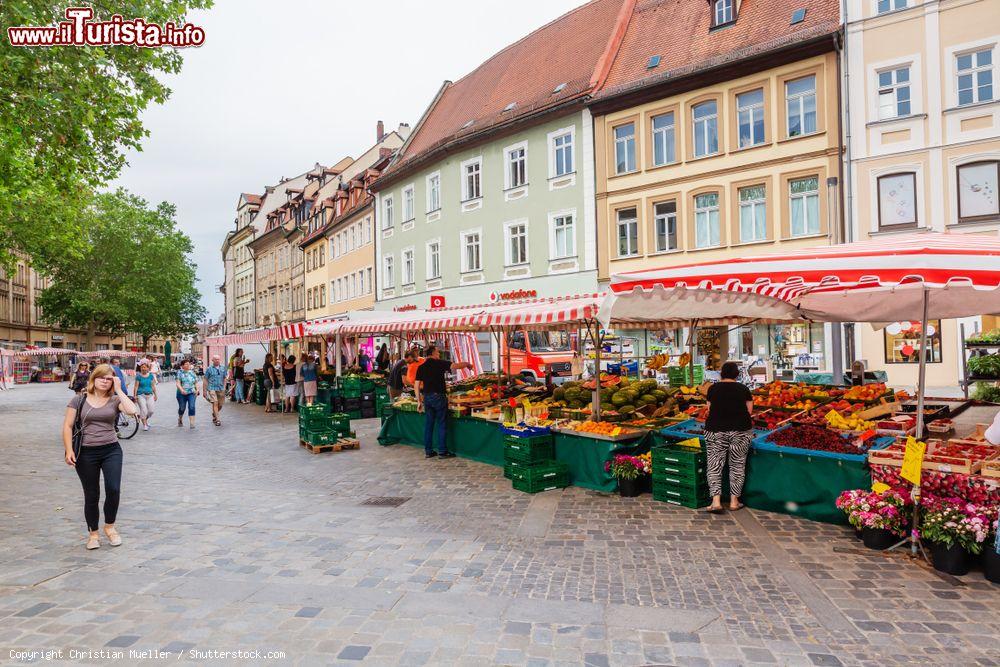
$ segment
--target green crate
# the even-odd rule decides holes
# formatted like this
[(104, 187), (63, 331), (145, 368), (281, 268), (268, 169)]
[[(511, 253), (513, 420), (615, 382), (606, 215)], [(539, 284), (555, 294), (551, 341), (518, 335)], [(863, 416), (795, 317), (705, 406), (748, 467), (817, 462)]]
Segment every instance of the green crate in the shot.
[(569, 468), (567, 464), (556, 461), (550, 461), (530, 466), (512, 466), (510, 470), (510, 478), (514, 489), (529, 493), (534, 493), (557, 488), (564, 488), (569, 485)]
[(375, 382), (370, 379), (362, 378), (360, 381), (360, 388), (362, 393), (373, 392), (375, 389)]
[(551, 433), (547, 433), (542, 435), (522, 436), (504, 432), (503, 439), (505, 443), (507, 442), (531, 446), (536, 444), (549, 443), (553, 443), (553, 437)]
[(684, 487), (653, 482), (652, 491), (654, 499), (659, 501), (672, 502), (688, 507), (697, 508), (707, 505), (712, 501), (708, 491), (707, 485), (695, 487)]
[(346, 430), (350, 428), (350, 418), (347, 413), (340, 412), (336, 413), (331, 413), (329, 416), (329, 422), (332, 427), (337, 429)]
[(694, 467), (690, 467), (662, 464), (653, 464), (652, 477), (654, 481), (659, 480), (663, 481), (670, 480), (682, 480), (690, 483), (695, 481), (707, 479), (707, 467), (703, 465)]
[(362, 414), (360, 410), (354, 410), (348, 412), (349, 418), (353, 420), (356, 419), (362, 419)]
[[(670, 387), (676, 387), (689, 384), (690, 376), (690, 366), (682, 367), (669, 367), (667, 371), (668, 379)], [(694, 367), (694, 384), (699, 386), (704, 380), (704, 366), (697, 363)]]
[(504, 453), (505, 461), (512, 461), (524, 464), (533, 464), (548, 460), (555, 459), (554, 445), (550, 438), (548, 441), (531, 443), (532, 442), (521, 442), (519, 438), (513, 441), (504, 441)]
[(675, 495), (679, 493), (697, 497), (704, 497), (709, 496), (707, 478), (697, 479), (666, 478), (652, 479), (652, 488), (657, 491), (660, 495)]
[(314, 403), (311, 405), (306, 405), (304, 404), (299, 406), (299, 410), (300, 418), (304, 416), (321, 415), (326, 415), (330, 414), (330, 406), (325, 403)]
[(302, 440), (312, 445), (322, 445), (335, 443), (341, 436), (338, 432), (330, 429), (323, 431), (308, 431), (303, 435), (300, 436)]
[[(528, 464), (515, 461), (506, 461), (504, 467), (504, 477), (511, 480), (513, 471), (530, 467), (530, 465)], [(545, 465), (551, 461), (543, 461), (540, 465)]]
[(667, 445), (665, 446), (651, 448), (652, 462), (654, 469), (660, 464), (670, 467), (693, 469), (706, 466), (706, 455), (703, 449), (680, 447)]

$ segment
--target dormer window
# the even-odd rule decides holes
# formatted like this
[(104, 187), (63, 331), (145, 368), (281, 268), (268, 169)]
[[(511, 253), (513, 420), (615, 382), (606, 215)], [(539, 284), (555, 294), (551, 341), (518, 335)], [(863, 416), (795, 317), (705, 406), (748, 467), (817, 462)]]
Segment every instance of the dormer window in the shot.
[(735, 21), (734, 10), (734, 6), (735, 0), (713, 0), (713, 27), (718, 27)]

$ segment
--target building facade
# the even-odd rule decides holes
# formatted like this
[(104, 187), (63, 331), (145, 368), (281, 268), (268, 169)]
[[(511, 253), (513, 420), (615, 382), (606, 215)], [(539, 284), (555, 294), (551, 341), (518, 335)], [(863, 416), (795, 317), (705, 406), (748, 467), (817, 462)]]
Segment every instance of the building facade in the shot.
[(262, 207), (262, 196), (243, 192), (238, 200), (235, 230), (228, 235), (223, 247), (223, 257), (231, 256), (232, 268), (232, 284), (228, 280), (228, 271), (225, 290), (226, 308), (226, 331), (232, 333), (252, 329), (256, 327), (255, 263), (253, 255), (248, 245), (256, 236), (255, 220)]
[[(838, 104), (838, 60), (834, 38), (839, 30), (838, 2), (829, 0), (795, 3), (805, 11), (797, 17), (787, 3), (734, 2), (645, 3), (635, 10), (605, 86), (594, 97), (598, 277), (602, 284), (614, 273), (665, 266), (725, 260), (747, 254), (785, 251), (837, 241), (840, 218), (838, 211), (841, 143)], [(755, 356), (771, 360), (779, 368), (828, 366), (829, 327), (815, 325), (749, 326), (731, 336), (724, 328), (698, 338), (704, 356)], [(677, 332), (664, 332), (655, 338), (680, 352), (684, 344)]]
[[(849, 88), (845, 119), (850, 135), (850, 191), (848, 199), (854, 239), (927, 231), (996, 235), (1000, 229), (1000, 51), (1000, 0), (848, 0), (845, 51)], [(892, 384), (916, 385), (920, 343), (919, 328), (905, 321), (877, 331), (867, 324), (856, 324), (854, 342), (870, 368), (885, 369)], [(960, 380), (962, 344), (959, 325), (964, 324), (967, 332), (998, 327), (997, 317), (986, 317), (931, 322), (927, 375), (928, 386), (953, 386)]]

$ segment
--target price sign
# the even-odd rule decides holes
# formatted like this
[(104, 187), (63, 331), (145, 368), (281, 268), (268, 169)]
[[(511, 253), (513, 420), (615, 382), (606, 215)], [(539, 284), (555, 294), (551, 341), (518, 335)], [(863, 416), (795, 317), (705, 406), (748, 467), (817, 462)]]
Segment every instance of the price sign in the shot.
[(875, 481), (872, 485), (872, 490), (874, 493), (881, 494), (887, 491), (891, 488), (888, 484), (881, 482)]
[(906, 441), (905, 451), (900, 476), (915, 485), (919, 485), (921, 480), (921, 471), (923, 458), (926, 448), (926, 444), (917, 440), (910, 435)]
[(613, 437), (618, 436), (621, 432), (622, 431), (621, 427), (615, 427), (611, 432), (611, 436)]

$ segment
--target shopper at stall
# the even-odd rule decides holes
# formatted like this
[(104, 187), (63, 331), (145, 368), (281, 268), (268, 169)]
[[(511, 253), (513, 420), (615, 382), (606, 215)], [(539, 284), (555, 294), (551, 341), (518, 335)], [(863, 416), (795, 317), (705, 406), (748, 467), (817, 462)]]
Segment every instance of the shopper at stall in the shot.
[(406, 374), (404, 377), (404, 382), (406, 386), (411, 387), (415, 386), (416, 373), (420, 366), (425, 361), (424, 357), (420, 356), (420, 350), (415, 346), (410, 349), (410, 360), (407, 366)]
[(371, 360), (366, 349), (361, 347), (358, 358), (358, 364), (360, 368), (363, 373), (367, 373), (371, 371)]
[(128, 393), (128, 385), (126, 377), (120, 366), (121, 362), (120, 358), (114, 357), (110, 360), (113, 371), (119, 379), (122, 387), (126, 394)]
[(748, 388), (736, 380), (740, 369), (736, 362), (725, 362), (720, 371), (721, 381), (708, 388), (707, 397), (709, 410), (704, 429), (706, 442), (708, 486), (713, 499), (708, 511), (721, 514), (724, 510), (721, 500), (722, 474), (728, 459), (730, 474), (730, 510), (740, 510), (743, 506), (740, 502), (744, 484), (746, 461), (752, 438), (752, 426), (751, 415), (753, 408), (752, 394)]
[[(100, 548), (99, 523), (100, 478), (103, 472), (105, 488), (104, 516), (105, 520), (104, 532), (111, 546), (120, 546), (123, 540), (114, 526), (119, 505), (123, 453), (117, 437), (115, 426), (120, 412), (133, 416), (138, 413), (138, 408), (127, 396), (113, 369), (107, 365), (98, 365), (91, 374), (84, 392), (70, 399), (65, 413), (62, 431), (66, 463), (75, 468), (84, 490), (84, 513), (89, 532), (86, 548), (90, 550)], [(79, 442), (74, 442), (74, 434), (79, 434)]]
[(77, 369), (71, 377), (70, 382), (70, 387), (74, 392), (78, 394), (84, 391), (86, 388), (90, 375), (89, 362), (83, 361), (78, 364)]
[(411, 352), (407, 351), (402, 359), (396, 361), (391, 368), (387, 377), (387, 387), (389, 396), (393, 400), (397, 399), (403, 392), (405, 388), (404, 379), (408, 365), (412, 360)]
[(196, 400), (200, 381), (197, 375), (192, 369), (192, 361), (185, 358), (181, 363), (181, 368), (177, 373), (175, 382), (176, 390), (176, 397), (178, 404), (178, 414), (177, 427), (183, 427), (183, 417), (186, 408), (189, 419), (189, 425), (191, 429), (195, 429)]
[[(426, 348), (423, 361), (416, 372), (415, 385), (418, 410), (425, 413), (424, 445), (426, 458), (440, 457), (447, 458), (456, 456), (447, 450), (446, 441), (446, 420), (448, 404), (445, 374), (450, 371), (465, 369), (473, 367), (469, 362), (448, 362), (441, 359), (439, 349), (433, 344)], [(432, 441), (436, 428), (437, 434), (437, 452), (432, 445)]]
[(221, 358), (217, 355), (212, 355), (209, 367), (204, 370), (204, 396), (212, 405), (212, 417), (214, 425), (221, 426), (221, 412), (225, 398), (226, 369), (221, 366)]
[(990, 427), (985, 431), (984, 438), (990, 443), (994, 445), (1000, 445), (1000, 411), (998, 411)]
[(229, 360), (230, 371), (235, 385), (234, 392), (234, 399), (237, 403), (242, 404), (249, 402), (245, 391), (245, 367), (246, 361), (242, 348), (238, 348)]
[(282, 365), (281, 370), (284, 382), (284, 392), (283, 396), (285, 413), (290, 413), (294, 411), (299, 393), (298, 374), (298, 368), (296, 365), (296, 356), (290, 355)]
[(279, 382), (276, 370), (273, 361), (273, 354), (269, 353), (265, 357), (265, 361), (262, 369), (263, 373), (263, 386), (266, 392), (265, 405), (265, 413), (269, 413), (274, 412), (273, 404), (280, 401), (278, 392)]
[(314, 402), (318, 389), (318, 366), (315, 354), (309, 353), (299, 368), (299, 372), (302, 382), (304, 403), (311, 406)]
[(383, 343), (380, 348), (378, 353), (375, 358), (376, 368), (377, 371), (383, 373), (387, 372), (390, 366), (390, 355), (387, 348), (387, 344)]
[(140, 364), (133, 386), (133, 401), (137, 403), (140, 411), (140, 417), (144, 431), (149, 431), (149, 420), (153, 414), (157, 397), (155, 376), (151, 373), (150, 362), (146, 361)]

